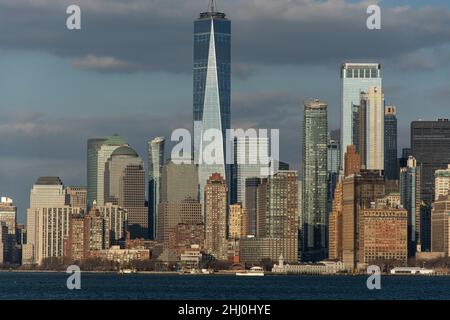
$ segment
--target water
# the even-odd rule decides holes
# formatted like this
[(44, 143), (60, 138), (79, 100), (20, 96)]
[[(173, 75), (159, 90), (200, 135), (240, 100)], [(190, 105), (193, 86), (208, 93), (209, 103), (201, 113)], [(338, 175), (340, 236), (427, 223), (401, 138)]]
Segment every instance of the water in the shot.
[(450, 277), (418, 277), (386, 276), (382, 277), (382, 290), (368, 290), (366, 286), (367, 276), (287, 276), (244, 277), (214, 275), (210, 276), (152, 275), (138, 274), (121, 276), (114, 274), (101, 274), (83, 273), (81, 280), (81, 290), (68, 290), (66, 286), (67, 275), (63, 273), (24, 273), (9, 272), (0, 274), (0, 299), (153, 299), (209, 300), (214, 299), (236, 300), (247, 299), (284, 300), (362, 299), (450, 299)]

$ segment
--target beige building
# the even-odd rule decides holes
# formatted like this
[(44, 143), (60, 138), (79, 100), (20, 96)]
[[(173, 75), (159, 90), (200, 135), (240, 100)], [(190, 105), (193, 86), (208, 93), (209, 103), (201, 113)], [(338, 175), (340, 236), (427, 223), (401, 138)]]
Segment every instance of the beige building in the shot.
[(207, 252), (219, 260), (227, 260), (228, 257), (227, 250), (227, 185), (225, 179), (219, 173), (214, 173), (209, 178), (206, 183), (204, 191), (205, 236), (205, 248)]
[(371, 203), (376, 201), (376, 199), (381, 198), (385, 196), (385, 188), (384, 179), (380, 171), (363, 170), (357, 175), (351, 175), (343, 180), (342, 230), (342, 260), (349, 270), (356, 268), (359, 262), (359, 253), (360, 247), (358, 235), (360, 217), (362, 209), (370, 207)]
[(66, 192), (61, 180), (57, 177), (40, 177), (33, 186), (30, 195), (30, 207), (27, 211), (27, 244), (23, 246), (22, 259), (22, 264), (41, 264), (44, 259), (50, 257), (62, 257), (67, 251), (65, 248), (69, 234), (69, 222), (71, 214), (78, 214), (83, 209), (77, 208), (72, 208), (66, 204)]
[(118, 205), (127, 211), (128, 219), (128, 226), (131, 238), (148, 238), (148, 209), (145, 205), (145, 173), (143, 161), (133, 149), (128, 146), (121, 146), (113, 151), (105, 165), (104, 180), (105, 185), (104, 192), (104, 197), (105, 201)]
[(0, 258), (4, 264), (6, 262), (11, 263), (17, 263), (16, 246), (17, 241), (16, 236), (16, 232), (17, 222), (16, 224), (17, 207), (13, 204), (13, 200), (7, 197), (0, 197), (0, 222), (2, 225), (2, 238), (0, 242), (2, 249), (0, 253)]
[(431, 220), (431, 252), (441, 252), (445, 254), (445, 256), (449, 256), (449, 249), (450, 235), (449, 231), (450, 217), (450, 196), (442, 197), (434, 203), (432, 211)]
[(435, 200), (437, 201), (441, 197), (445, 197), (449, 195), (450, 187), (450, 164), (449, 164), (447, 169), (436, 170), (435, 173)]
[(394, 260), (406, 265), (408, 254), (408, 240), (407, 236), (408, 224), (408, 211), (400, 207), (396, 207), (384, 205), (379, 207), (375, 206), (371, 208), (362, 210), (359, 227), (359, 261), (364, 264), (369, 265), (374, 263), (379, 260)]
[(286, 261), (291, 262), (298, 262), (298, 256), (298, 175), (297, 171), (280, 171), (267, 179), (263, 179), (262, 183), (258, 187), (258, 198), (257, 221), (258, 237), (263, 238), (267, 238), (282, 239), (282, 253)]
[(104, 250), (92, 252), (92, 257), (99, 258), (118, 263), (121, 265), (127, 264), (134, 261), (144, 261), (150, 259), (150, 250), (143, 248), (125, 249), (121, 249), (120, 246), (112, 246), (111, 248)]
[(82, 208), (86, 211), (87, 201), (87, 189), (88, 188), (84, 187), (71, 186), (66, 189), (66, 204), (67, 204), (73, 207)]
[(243, 208), (241, 204), (233, 204), (235, 205), (230, 205), (229, 210), (229, 239), (238, 239), (245, 238), (248, 234), (248, 220), (247, 209)]
[(342, 202), (342, 182), (339, 182), (336, 187), (334, 196), (332, 212), (329, 218), (329, 238), (328, 236), (329, 244), (328, 252), (329, 254), (329, 259), (334, 260), (338, 260), (342, 261), (342, 227), (343, 229), (342, 220), (342, 213), (343, 209)]
[(366, 121), (367, 125), (366, 132), (366, 169), (371, 170), (384, 170), (384, 95), (381, 88), (372, 86), (367, 92), (361, 93), (361, 105), (366, 105), (366, 114), (367, 118)]

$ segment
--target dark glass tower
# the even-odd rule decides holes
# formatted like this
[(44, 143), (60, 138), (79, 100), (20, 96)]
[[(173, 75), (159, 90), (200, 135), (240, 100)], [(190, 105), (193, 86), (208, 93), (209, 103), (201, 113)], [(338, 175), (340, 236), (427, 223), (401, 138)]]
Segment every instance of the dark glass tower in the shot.
[(384, 158), (385, 164), (384, 163), (385, 170), (385, 176), (387, 180), (398, 180), (399, 178), (398, 158), (397, 141), (397, 126), (396, 107), (392, 106), (387, 106), (385, 109), (385, 114), (384, 118), (385, 126), (385, 138), (384, 136), (385, 144), (385, 160)]
[(446, 169), (450, 161), (450, 121), (447, 119), (439, 119), (436, 121), (415, 121), (411, 123), (411, 141), (412, 155), (416, 158), (418, 163), (422, 168), (422, 182), (421, 186), (422, 192), (422, 200), (429, 205), (434, 201), (435, 193), (435, 171), (439, 169)]
[(194, 23), (194, 55), (193, 78), (193, 108), (194, 130), (194, 160), (199, 161), (199, 151), (206, 147), (201, 138), (203, 131), (210, 129), (219, 129), (222, 133), (222, 143), (223, 149), (219, 153), (224, 162), (217, 164), (199, 165), (199, 171), (200, 197), (202, 198), (205, 184), (209, 177), (216, 172), (227, 178), (228, 183), (230, 181), (228, 171), (225, 165), (225, 145), (226, 129), (230, 128), (231, 63), (231, 22), (227, 19), (225, 13), (217, 12), (213, 1), (211, 0), (209, 10), (200, 14), (199, 18)]

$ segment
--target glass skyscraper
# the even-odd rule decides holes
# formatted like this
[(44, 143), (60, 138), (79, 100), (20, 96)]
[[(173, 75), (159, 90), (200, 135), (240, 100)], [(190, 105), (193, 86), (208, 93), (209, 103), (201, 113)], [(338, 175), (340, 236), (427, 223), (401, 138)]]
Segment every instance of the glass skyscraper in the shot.
[(381, 65), (374, 63), (344, 63), (341, 68), (341, 152), (341, 157), (343, 160), (345, 151), (348, 145), (357, 145), (358, 141), (353, 141), (353, 111), (355, 105), (359, 105), (361, 100), (360, 91), (368, 92), (370, 87), (376, 87), (382, 91)]
[(385, 161), (385, 176), (387, 180), (398, 180), (399, 178), (398, 156), (397, 139), (397, 132), (398, 130), (397, 125), (396, 106), (387, 106), (385, 109), (384, 123), (385, 129), (385, 136), (384, 140), (385, 156), (384, 163)]
[[(229, 170), (226, 169), (225, 162), (226, 157), (225, 148), (226, 129), (230, 129), (230, 103), (231, 81), (231, 22), (227, 19), (225, 14), (215, 10), (214, 1), (211, 2), (208, 12), (201, 13), (199, 18), (194, 23), (194, 56), (193, 79), (193, 107), (194, 129), (194, 159), (199, 165), (200, 198), (203, 198), (204, 187), (209, 177), (214, 173), (218, 173), (229, 181)], [(212, 164), (203, 162), (203, 157), (199, 157), (201, 149), (201, 154), (209, 147), (210, 141), (203, 141), (203, 132), (210, 129), (215, 129), (222, 133), (221, 142), (215, 153), (216, 162)]]
[(303, 190), (303, 234), (304, 246), (303, 244), (304, 255), (303, 259), (310, 261), (317, 261), (323, 259), (327, 256), (327, 225), (328, 221), (327, 202), (328, 195), (327, 184), (327, 164), (328, 136), (327, 103), (317, 100), (307, 100), (304, 106), (303, 141), (302, 166)]
[(149, 222), (149, 233), (150, 239), (156, 239), (158, 204), (160, 203), (161, 187), (161, 180), (162, 170), (164, 163), (164, 153), (165, 139), (162, 137), (158, 137), (148, 141), (148, 200)]

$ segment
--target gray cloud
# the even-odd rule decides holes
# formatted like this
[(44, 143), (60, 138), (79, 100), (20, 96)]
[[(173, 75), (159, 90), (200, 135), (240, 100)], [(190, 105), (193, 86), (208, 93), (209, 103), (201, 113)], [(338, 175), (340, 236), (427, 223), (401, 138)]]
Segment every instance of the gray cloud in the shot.
[[(300, 0), (265, 0), (251, 1), (236, 0), (219, 3), (219, 9), (226, 11), (233, 22), (233, 62), (240, 67), (235, 68), (238, 75), (246, 75), (258, 65), (303, 64), (335, 63), (354, 58), (405, 59), (405, 66), (417, 63), (418, 57), (408, 55), (417, 51), (420, 57), (420, 49), (438, 46), (450, 42), (450, 30), (448, 26), (450, 10), (444, 8), (430, 7), (415, 9), (407, 7), (383, 8), (383, 23), (381, 31), (369, 31), (365, 26), (367, 4), (374, 1), (363, 1), (359, 3), (348, 3), (343, 0), (326, 1)], [(75, 65), (83, 68), (88, 67), (102, 71), (111, 67), (116, 71), (131, 71), (125, 65), (136, 66), (132, 70), (177, 72), (190, 72), (191, 60), (192, 21), (202, 9), (206, 8), (207, 1), (181, 0), (164, 1), (160, 0), (132, 0), (125, 2), (117, 0), (77, 0), (82, 9), (82, 30), (75, 32), (65, 29), (65, 7), (73, 1), (36, 0), (22, 1), (0, 0), (0, 29), (11, 31), (0, 35), (0, 47), (5, 49), (40, 50), (78, 61)], [(90, 55), (97, 58), (80, 63)]]

